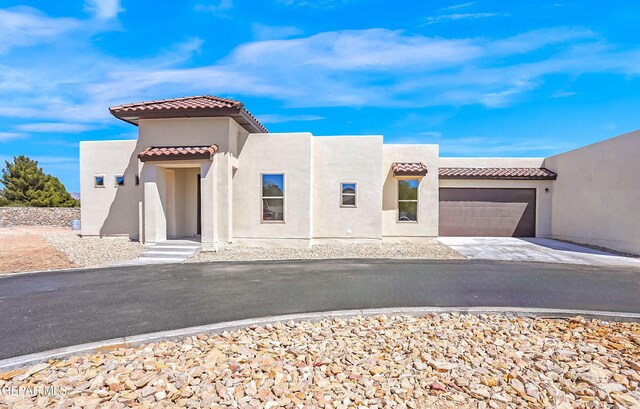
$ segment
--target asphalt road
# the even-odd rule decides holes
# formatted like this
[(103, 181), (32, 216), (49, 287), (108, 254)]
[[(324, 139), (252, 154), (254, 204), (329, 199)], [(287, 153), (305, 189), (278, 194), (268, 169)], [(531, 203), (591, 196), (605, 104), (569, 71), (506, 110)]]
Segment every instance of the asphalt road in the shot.
[(0, 359), (83, 343), (159, 331), (263, 316), (347, 309), (432, 306), (503, 306), (601, 310), (640, 313), (640, 269), (533, 263), (460, 261), (440, 262), (428, 261), (343, 260), (337, 261), (218, 263), (142, 266), (52, 272), (0, 277)]

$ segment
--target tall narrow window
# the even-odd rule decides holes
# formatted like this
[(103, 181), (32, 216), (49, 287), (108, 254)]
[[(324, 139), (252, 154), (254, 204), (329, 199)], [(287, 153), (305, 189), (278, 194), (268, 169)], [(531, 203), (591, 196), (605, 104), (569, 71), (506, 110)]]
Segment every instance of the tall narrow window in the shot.
[(417, 179), (398, 180), (398, 222), (417, 222), (418, 204), (418, 192), (419, 180)]
[(357, 207), (357, 183), (341, 183), (340, 188), (341, 186), (341, 207)]
[(284, 222), (284, 174), (262, 174), (262, 198), (262, 222)]

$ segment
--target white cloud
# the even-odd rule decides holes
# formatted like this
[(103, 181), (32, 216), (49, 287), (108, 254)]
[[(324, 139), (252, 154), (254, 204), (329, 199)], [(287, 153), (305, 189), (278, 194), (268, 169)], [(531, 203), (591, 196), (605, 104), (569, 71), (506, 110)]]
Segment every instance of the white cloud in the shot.
[[(208, 65), (184, 68), (201, 47), (202, 40), (193, 38), (159, 52), (156, 56), (135, 60), (120, 59), (102, 53), (89, 46), (73, 49), (66, 43), (56, 44), (56, 58), (66, 63), (59, 66), (49, 64), (51, 54), (31, 54), (29, 60), (5, 70), (0, 65), (0, 116), (29, 119), (37, 117), (37, 122), (91, 123), (113, 123), (107, 108), (112, 105), (143, 100), (205, 93), (240, 98), (248, 96), (279, 100), (287, 107), (367, 106), (384, 107), (457, 106), (476, 103), (496, 108), (513, 104), (544, 83), (545, 76), (560, 74), (574, 77), (588, 73), (605, 73), (627, 75), (640, 75), (640, 50), (622, 50), (587, 30), (562, 27), (525, 32), (519, 35), (496, 38), (434, 38), (397, 30), (373, 29), (324, 32), (300, 38), (256, 41), (239, 45), (225, 57)], [(90, 44), (90, 34), (85, 41)]]
[(45, 15), (38, 10), (30, 7), (22, 6), (4, 9), (0, 9), (0, 53), (6, 52), (10, 49), (17, 46), (28, 46), (40, 43), (54, 42), (57, 36), (79, 26), (79, 21), (71, 18), (52, 18)]
[(277, 3), (288, 6), (299, 7), (307, 7), (319, 9), (327, 9), (334, 8), (352, 3), (359, 0), (277, 0)]
[(260, 115), (256, 115), (257, 117), (262, 123), (267, 124), (283, 123), (292, 122), (297, 122), (316, 121), (325, 119), (324, 117), (317, 115), (293, 115), (271, 114), (264, 114)]
[(252, 25), (253, 34), (256, 40), (270, 40), (283, 39), (292, 37), (300, 35), (303, 31), (297, 27), (291, 26), (270, 26), (256, 23)]
[(85, 0), (85, 10), (93, 14), (95, 18), (103, 20), (107, 20), (111, 19), (116, 18), (118, 14), (124, 11), (120, 4), (120, 0)]
[(424, 25), (428, 25), (442, 22), (463, 20), (478, 19), (498, 16), (502, 14), (498, 13), (493, 13), (486, 12), (482, 13), (459, 13), (440, 15), (426, 17)]
[(15, 127), (22, 131), (44, 133), (77, 133), (86, 131), (92, 129), (92, 127), (83, 124), (71, 123), (30, 123), (26, 124), (22, 124)]
[(472, 6), (473, 5), (477, 4), (477, 1), (472, 1), (474, 2), (470, 2), (458, 4), (442, 8), (441, 10), (455, 10)]
[(213, 2), (205, 4), (197, 4), (195, 8), (196, 11), (206, 12), (214, 14), (221, 17), (228, 17), (227, 12), (233, 8), (233, 0), (218, 0)]
[(11, 141), (12, 140), (25, 138), (28, 136), (20, 133), (8, 132), (0, 132), (0, 143), (5, 142)]

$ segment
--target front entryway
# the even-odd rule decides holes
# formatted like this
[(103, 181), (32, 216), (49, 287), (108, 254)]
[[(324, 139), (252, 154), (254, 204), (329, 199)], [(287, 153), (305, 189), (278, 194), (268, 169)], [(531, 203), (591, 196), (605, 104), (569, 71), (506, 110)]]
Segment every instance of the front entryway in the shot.
[(169, 168), (165, 170), (167, 175), (166, 180), (166, 196), (167, 238), (171, 239), (182, 238), (192, 238), (201, 235), (201, 221), (200, 214), (201, 210), (200, 201), (200, 168)]
[(535, 227), (536, 221), (536, 189), (530, 189), (475, 188), (440, 188), (439, 193), (440, 198), (439, 215), (439, 236), (492, 237), (534, 237), (536, 233)]

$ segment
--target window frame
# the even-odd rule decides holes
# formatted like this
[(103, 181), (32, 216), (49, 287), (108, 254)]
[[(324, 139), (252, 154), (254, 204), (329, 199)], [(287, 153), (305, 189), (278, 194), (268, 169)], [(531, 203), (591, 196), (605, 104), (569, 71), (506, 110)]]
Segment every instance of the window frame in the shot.
[[(106, 186), (106, 176), (103, 174), (97, 174), (99, 175), (94, 175), (94, 188), (105, 188)], [(97, 182), (97, 178), (102, 178), (102, 185), (99, 185)]]
[[(260, 189), (260, 222), (267, 224), (284, 224), (286, 219), (286, 202), (285, 198), (286, 194), (286, 172), (264, 172), (260, 173), (260, 179), (259, 183)], [(264, 196), (263, 179), (265, 175), (282, 175), (283, 185), (283, 196)], [(264, 220), (264, 199), (281, 199), (283, 204), (282, 209), (282, 220)]]
[[(125, 185), (125, 175), (123, 174), (116, 174), (118, 175), (114, 175), (114, 186), (117, 188), (124, 187)], [(118, 182), (118, 178), (121, 177), (122, 179), (122, 184), (119, 184)]]
[[(340, 185), (339, 195), (340, 193), (340, 207), (343, 208), (357, 208), (358, 206), (358, 183), (356, 182), (340, 182), (339, 187)], [(351, 184), (355, 186), (354, 193), (343, 193), (343, 185), (349, 185), (347, 184)], [(353, 205), (347, 204), (344, 203), (344, 197), (347, 196), (354, 196), (354, 203)]]
[[(396, 223), (419, 223), (420, 218), (419, 211), (419, 203), (421, 178), (413, 177), (406, 177), (404, 178), (399, 178), (396, 185), (397, 207), (397, 212)], [(401, 181), (415, 180), (418, 184), (416, 188), (416, 199), (400, 199), (400, 192), (399, 185)], [(400, 203), (416, 203), (416, 220), (400, 220)]]

